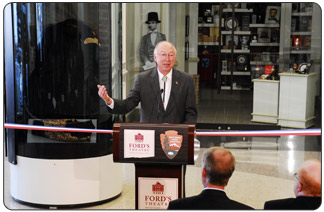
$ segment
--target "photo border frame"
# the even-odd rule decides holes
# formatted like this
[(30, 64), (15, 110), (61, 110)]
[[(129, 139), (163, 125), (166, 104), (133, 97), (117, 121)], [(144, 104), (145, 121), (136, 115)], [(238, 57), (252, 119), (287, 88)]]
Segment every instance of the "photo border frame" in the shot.
[[(280, 23), (280, 19), (281, 7), (279, 6), (267, 6), (265, 19), (265, 23), (268, 24), (276, 24)], [(275, 15), (276, 20), (268, 20), (270, 17), (270, 10), (272, 9), (276, 9), (277, 11), (276, 17)]]

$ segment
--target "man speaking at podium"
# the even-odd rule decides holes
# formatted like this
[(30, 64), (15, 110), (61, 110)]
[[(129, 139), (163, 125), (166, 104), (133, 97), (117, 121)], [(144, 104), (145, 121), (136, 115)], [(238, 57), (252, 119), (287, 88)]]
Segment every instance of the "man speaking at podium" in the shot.
[(196, 103), (193, 77), (185, 72), (181, 72), (173, 68), (176, 60), (177, 53), (173, 44), (167, 41), (163, 41), (158, 43), (154, 50), (154, 59), (157, 64), (157, 67), (137, 75), (133, 89), (130, 92), (126, 99), (123, 100), (111, 98), (108, 94), (105, 85), (98, 85), (98, 94), (105, 102), (110, 113), (117, 114), (125, 114), (133, 110), (141, 101), (140, 118), (140, 122), (147, 123), (162, 123), (185, 124), (195, 124), (197, 119)]
[[(184, 124), (195, 124), (197, 119), (196, 103), (193, 77), (185, 72), (181, 72), (173, 68), (176, 60), (177, 52), (173, 44), (166, 41), (162, 41), (157, 44), (154, 50), (154, 59), (157, 64), (157, 67), (141, 73), (137, 75), (133, 89), (130, 92), (126, 99), (123, 100), (111, 98), (107, 93), (106, 87), (103, 85), (98, 85), (98, 95), (105, 101), (109, 112), (116, 114), (125, 114), (133, 110), (141, 101), (140, 122), (147, 123), (161, 123)], [(184, 166), (183, 173), (183, 183), (185, 180), (186, 166)], [(185, 182), (183, 185), (183, 195), (185, 195)]]

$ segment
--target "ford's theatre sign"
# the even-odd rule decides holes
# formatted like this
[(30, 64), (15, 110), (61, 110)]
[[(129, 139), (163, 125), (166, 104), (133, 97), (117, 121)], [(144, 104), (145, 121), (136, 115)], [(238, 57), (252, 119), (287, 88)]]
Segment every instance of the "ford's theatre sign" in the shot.
[(141, 177), (138, 179), (139, 189), (138, 209), (167, 209), (169, 202), (178, 198), (178, 190), (177, 192), (178, 184), (178, 179), (176, 178), (153, 178)]
[(154, 143), (155, 131), (153, 130), (137, 130), (125, 129), (124, 132), (124, 157), (127, 158), (143, 158), (154, 157), (155, 155), (155, 141)]

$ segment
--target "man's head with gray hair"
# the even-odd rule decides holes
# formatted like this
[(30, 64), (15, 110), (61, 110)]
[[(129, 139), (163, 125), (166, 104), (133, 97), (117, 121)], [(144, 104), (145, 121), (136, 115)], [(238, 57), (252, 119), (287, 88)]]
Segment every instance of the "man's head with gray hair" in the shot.
[(156, 56), (161, 46), (168, 45), (173, 48), (174, 51), (177, 56), (177, 51), (175, 47), (171, 42), (166, 41), (162, 41), (160, 42), (155, 46), (154, 51), (154, 53)]
[(235, 159), (231, 152), (223, 148), (219, 147), (212, 147), (210, 148), (204, 152), (202, 159), (202, 180), (205, 188), (206, 187), (211, 185), (225, 187), (227, 184), (235, 169)]
[(167, 41), (160, 41), (156, 46), (154, 50), (154, 54), (153, 56), (155, 61), (157, 65), (157, 68), (160, 73), (164, 75), (166, 75), (171, 71), (175, 64), (177, 53), (177, 52), (173, 44)]
[(321, 162), (317, 160), (313, 159), (311, 159), (304, 162), (301, 167), (296, 174), (296, 176), (297, 180), (295, 184), (294, 191), (296, 196), (321, 196)]

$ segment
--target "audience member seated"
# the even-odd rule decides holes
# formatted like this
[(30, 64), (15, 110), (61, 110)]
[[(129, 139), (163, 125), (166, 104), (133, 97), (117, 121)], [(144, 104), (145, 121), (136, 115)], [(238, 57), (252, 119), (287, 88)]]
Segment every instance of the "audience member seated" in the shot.
[(282, 210), (286, 209), (289, 210), (301, 209), (306, 210), (314, 210), (320, 207), (321, 203), (321, 165), (320, 161), (314, 160), (308, 160), (303, 163), (303, 165), (295, 175), (296, 181), (294, 188), (294, 192), (297, 198), (291, 198), (274, 200), (265, 202), (264, 209), (275, 210), (273, 209)]
[(174, 210), (177, 209), (183, 210), (186, 209), (219, 209), (225, 210), (226, 209), (246, 209), (248, 210), (253, 208), (233, 200), (229, 199), (224, 191), (225, 186), (227, 185), (231, 176), (234, 171), (235, 167), (235, 159), (231, 152), (223, 148), (217, 147), (212, 147), (205, 151), (203, 155), (202, 162), (202, 182), (204, 189), (199, 195), (180, 199), (174, 200), (169, 203), (168, 209)]

